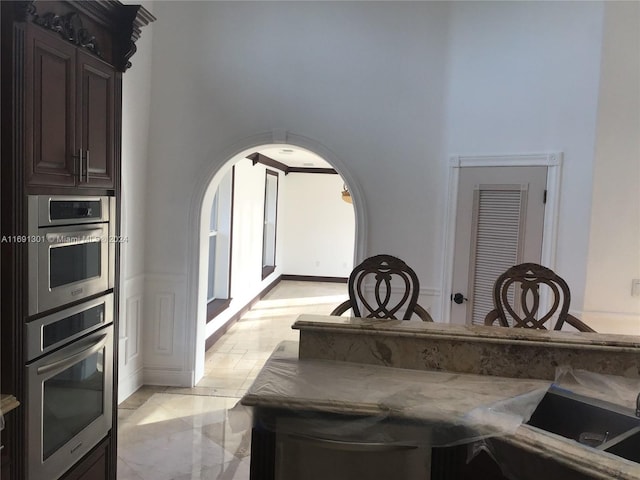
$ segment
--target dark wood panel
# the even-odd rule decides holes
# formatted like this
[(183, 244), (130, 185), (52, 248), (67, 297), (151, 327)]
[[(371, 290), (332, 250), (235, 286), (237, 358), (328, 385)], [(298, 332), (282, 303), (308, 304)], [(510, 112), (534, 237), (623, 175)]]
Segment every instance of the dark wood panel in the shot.
[(276, 447), (276, 434), (260, 426), (255, 426), (252, 428), (251, 451), (250, 474), (250, 480), (275, 480)]
[(84, 153), (84, 165), (79, 182), (81, 186), (113, 188), (114, 184), (114, 131), (115, 127), (114, 118), (114, 92), (115, 72), (113, 68), (96, 58), (82, 51), (78, 51), (78, 76), (80, 80), (78, 87), (78, 100), (80, 108), (77, 130), (80, 137), (80, 146)]
[(28, 25), (25, 70), (25, 130), (26, 180), (29, 185), (73, 186), (75, 182), (76, 165), (75, 150), (75, 47), (36, 27)]
[(323, 276), (303, 275), (283, 274), (281, 277), (282, 280), (298, 281), (319, 282), (342, 283), (348, 283), (348, 277), (337, 277)]
[[(0, 118), (1, 154), (0, 170), (1, 196), (0, 224), (3, 235), (26, 235), (26, 194), (50, 194), (116, 195), (119, 218), (122, 72), (127, 69), (142, 27), (155, 19), (140, 5), (123, 5), (117, 0), (95, 1), (24, 1), (0, 2), (1, 100)], [(24, 326), (27, 291), (27, 249), (24, 243), (2, 243), (0, 284), (2, 295), (0, 306), (1, 375), (2, 391), (14, 393), (23, 404), (27, 405), (25, 381)], [(25, 408), (21, 407), (6, 416), (7, 424), (3, 434), (2, 480), (21, 480), (26, 478)], [(116, 480), (116, 435), (111, 435), (66, 474), (65, 480)], [(88, 183), (79, 184), (79, 148), (84, 143), (90, 151)], [(114, 348), (114, 405), (117, 405), (117, 348)], [(113, 409), (113, 432), (117, 423), (117, 408)], [(117, 266), (119, 264), (119, 244), (115, 244)], [(116, 306), (120, 301), (117, 287), (114, 292)], [(116, 309), (114, 323), (117, 333), (118, 317)], [(119, 271), (116, 267), (116, 285), (119, 285)]]
[(109, 438), (107, 438), (96, 447), (79, 462), (73, 468), (70, 472), (63, 476), (61, 480), (105, 480), (109, 478)]
[(287, 165), (258, 152), (254, 152), (245, 158), (252, 160), (254, 166), (259, 163), (269, 167), (275, 168), (284, 172), (286, 176), (290, 173), (301, 173), (324, 174), (328, 174), (337, 175), (338, 173), (335, 169), (331, 168), (307, 167), (296, 167)]
[[(25, 217), (23, 183), (26, 160), (24, 146), (25, 88), (26, 35), (24, 25), (13, 23), (15, 4), (11, 2), (0, 2), (1, 38), (0, 46), (2, 54), (1, 81), (2, 102), (0, 135), (2, 139), (0, 171), (2, 207), (0, 211), (2, 235), (18, 235), (24, 233)], [(0, 288), (2, 295), (0, 306), (0, 350), (2, 355), (0, 379), (3, 393), (12, 393), (24, 405), (25, 380), (23, 367), (23, 335), (22, 310), (26, 289), (22, 287), (25, 281), (26, 261), (25, 243), (1, 243), (1, 271)], [(5, 461), (10, 463), (10, 476), (2, 476), (2, 480), (20, 480), (24, 478), (23, 452), (24, 438), (24, 408), (20, 407), (5, 416), (6, 425), (3, 435)]]
[(327, 174), (336, 175), (339, 173), (335, 169), (331, 168), (306, 167), (305, 167), (288, 167), (286, 174), (287, 173), (300, 173), (323, 174)]

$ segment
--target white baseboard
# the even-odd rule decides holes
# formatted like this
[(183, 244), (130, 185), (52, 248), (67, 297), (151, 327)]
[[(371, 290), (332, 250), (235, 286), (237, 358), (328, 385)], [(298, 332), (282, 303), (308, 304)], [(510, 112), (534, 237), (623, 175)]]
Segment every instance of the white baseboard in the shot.
[(194, 372), (190, 370), (188, 371), (179, 371), (154, 368), (144, 368), (143, 379), (145, 385), (153, 385), (179, 387), (189, 388), (193, 386)]
[(120, 376), (118, 380), (118, 404), (122, 403), (123, 401), (140, 388), (143, 384), (143, 368), (139, 368), (125, 377)]

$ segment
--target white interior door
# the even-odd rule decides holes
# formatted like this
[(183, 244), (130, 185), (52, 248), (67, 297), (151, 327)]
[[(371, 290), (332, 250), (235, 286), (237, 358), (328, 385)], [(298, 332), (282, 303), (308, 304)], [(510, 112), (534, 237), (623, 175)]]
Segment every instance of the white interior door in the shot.
[(486, 314), (493, 309), (492, 291), (496, 278), (510, 267), (522, 262), (541, 262), (547, 170), (545, 166), (511, 167), (469, 167), (461, 168), (459, 179), (456, 218), (452, 289), (450, 318), (452, 323), (483, 325)]

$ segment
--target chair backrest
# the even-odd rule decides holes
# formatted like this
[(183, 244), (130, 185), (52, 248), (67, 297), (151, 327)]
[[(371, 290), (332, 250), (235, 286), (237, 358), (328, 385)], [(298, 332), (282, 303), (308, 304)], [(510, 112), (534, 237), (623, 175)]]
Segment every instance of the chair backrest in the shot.
[[(571, 317), (568, 313), (570, 304), (570, 291), (566, 282), (549, 268), (533, 263), (524, 263), (512, 267), (498, 277), (494, 285), (493, 294), (494, 310), (488, 314), (485, 320), (485, 324), (489, 325), (498, 320), (502, 326), (509, 326), (508, 317), (513, 320), (513, 327), (546, 329), (545, 323), (552, 318), (557, 315), (557, 319), (554, 329), (560, 331), (565, 321), (573, 325)], [(540, 302), (541, 285), (546, 285), (551, 305), (548, 311), (542, 313)]]
[[(419, 280), (413, 269), (400, 259), (389, 255), (377, 255), (366, 259), (353, 270), (349, 277), (348, 286), (348, 291), (354, 316), (360, 317), (386, 319), (397, 319), (396, 315), (404, 310), (403, 319), (408, 321), (415, 312), (419, 293)], [(364, 291), (373, 286), (372, 295)], [(392, 296), (392, 285), (399, 289), (394, 291)]]

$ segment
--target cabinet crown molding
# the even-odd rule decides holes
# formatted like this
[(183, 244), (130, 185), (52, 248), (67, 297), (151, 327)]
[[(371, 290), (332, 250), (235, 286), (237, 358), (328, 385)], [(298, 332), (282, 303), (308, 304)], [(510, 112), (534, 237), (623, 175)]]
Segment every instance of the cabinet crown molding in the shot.
[[(135, 43), (141, 37), (141, 28), (156, 20), (150, 12), (140, 5), (125, 5), (117, 0), (98, 1), (94, 0), (76, 0), (46, 1), (26, 0), (15, 3), (15, 15), (17, 21), (30, 22), (57, 33), (64, 39), (79, 47), (84, 48), (111, 64), (120, 72), (125, 72), (132, 65), (130, 60), (137, 50)], [(104, 49), (99, 40), (101, 28), (109, 32), (111, 45)], [(112, 51), (111, 55), (105, 59), (105, 50)]]
[(87, 49), (102, 59), (102, 55), (98, 46), (96, 38), (84, 27), (80, 16), (77, 12), (73, 12), (63, 15), (58, 15), (52, 12), (47, 12), (40, 16), (34, 9), (30, 9), (31, 13), (31, 21), (40, 26), (58, 33), (64, 39), (71, 42), (77, 46), (82, 47)]

